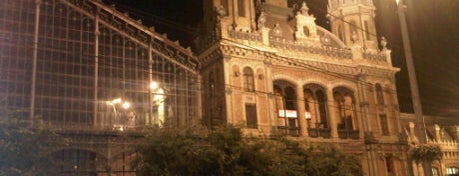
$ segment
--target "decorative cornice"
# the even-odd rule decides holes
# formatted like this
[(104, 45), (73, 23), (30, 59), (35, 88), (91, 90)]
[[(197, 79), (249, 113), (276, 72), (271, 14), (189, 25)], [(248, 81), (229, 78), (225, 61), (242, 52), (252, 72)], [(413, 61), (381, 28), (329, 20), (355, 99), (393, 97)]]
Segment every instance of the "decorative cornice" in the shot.
[(308, 60), (296, 59), (284, 57), (274, 57), (272, 61), (273, 65), (284, 66), (289, 67), (293, 67), (305, 69), (309, 69), (322, 72), (335, 73), (351, 75), (357, 75), (360, 71), (355, 67), (347, 65), (337, 65), (339, 64), (321, 62)]
[(223, 57), (224, 57), (221, 50), (218, 48), (214, 48), (213, 50), (209, 50), (209, 52), (205, 52), (205, 55), (203, 54), (198, 57), (201, 65), (202, 65), (202, 68), (206, 68), (209, 64), (213, 63)]
[(391, 77), (396, 73), (400, 71), (400, 69), (399, 68), (391, 67), (380, 67), (372, 65), (358, 65), (359, 71), (360, 69), (360, 74), (365, 75), (382, 76), (387, 77)]
[(399, 69), (391, 66), (386, 62), (381, 59), (363, 59), (357, 60), (337, 55), (333, 55), (334, 57), (328, 56), (328, 55), (320, 52), (325, 51), (323, 52), (329, 51), (325, 48), (321, 48), (318, 53), (314, 53), (315, 49), (311, 48), (312, 53), (287, 50), (288, 46), (284, 50), (280, 50), (265, 48), (261, 48), (257, 46), (250, 46), (232, 41), (222, 41), (219, 46), (223, 55), (235, 56), (241, 58), (247, 58), (253, 60), (259, 60), (264, 62), (266, 66), (281, 66), (302, 69), (308, 69), (326, 73), (334, 73), (344, 75), (348, 75), (359, 76), (368, 75), (388, 77), (393, 76)]

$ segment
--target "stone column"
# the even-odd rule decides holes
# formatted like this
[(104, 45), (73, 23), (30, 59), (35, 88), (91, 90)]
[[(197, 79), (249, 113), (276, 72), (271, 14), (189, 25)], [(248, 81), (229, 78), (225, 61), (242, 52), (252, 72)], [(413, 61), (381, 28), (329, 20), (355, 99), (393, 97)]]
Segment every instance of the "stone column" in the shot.
[(303, 137), (304, 136), (308, 136), (307, 127), (305, 116), (304, 98), (304, 94), (302, 85), (298, 86), (297, 87), (297, 99), (298, 121), (300, 129), (299, 133), (300, 133), (299, 135)]
[(327, 91), (327, 103), (329, 115), (329, 126), (331, 130), (331, 137), (334, 138), (338, 138), (337, 123), (337, 117), (335, 111), (336, 106), (334, 103), (333, 92), (332, 88), (328, 88)]

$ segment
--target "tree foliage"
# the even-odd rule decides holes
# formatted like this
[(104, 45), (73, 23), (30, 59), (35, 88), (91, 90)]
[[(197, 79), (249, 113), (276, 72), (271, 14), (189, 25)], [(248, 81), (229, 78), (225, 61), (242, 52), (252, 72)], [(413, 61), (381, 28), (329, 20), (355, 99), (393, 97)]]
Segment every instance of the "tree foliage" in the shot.
[(276, 175), (326, 176), (335, 175), (339, 176), (356, 175), (361, 175), (360, 161), (356, 156), (344, 153), (336, 147), (312, 146), (305, 146), (298, 142), (289, 140), (283, 138), (275, 139), (253, 138), (243, 137), (240, 129), (232, 126), (218, 129), (207, 135), (196, 135), (190, 132), (176, 132), (169, 130), (157, 130), (151, 135), (138, 148), (138, 154), (131, 164), (136, 170), (139, 175), (219, 175), (223, 176), (228, 175), (247, 175), (254, 176), (261, 175), (265, 176)]
[(424, 161), (431, 162), (435, 160), (441, 160), (442, 156), (442, 152), (440, 147), (439, 145), (431, 144), (418, 144), (410, 149), (409, 152), (410, 159), (416, 162), (416, 163), (420, 163)]
[(13, 112), (1, 108), (0, 113), (0, 175), (10, 176), (25, 175), (48, 175), (53, 174), (53, 168), (54, 164), (51, 152), (60, 146), (65, 144), (63, 139), (61, 138), (49, 128), (44, 125), (33, 125), (30, 120), (22, 117)]

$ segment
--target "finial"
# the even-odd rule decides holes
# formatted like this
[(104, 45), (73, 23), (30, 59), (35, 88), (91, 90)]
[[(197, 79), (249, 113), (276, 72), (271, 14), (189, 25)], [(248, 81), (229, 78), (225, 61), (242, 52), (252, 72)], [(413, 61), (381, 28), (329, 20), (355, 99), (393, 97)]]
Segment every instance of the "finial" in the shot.
[(307, 6), (305, 1), (303, 1), (301, 9), (300, 8), (301, 14), (306, 15), (308, 15), (309, 11), (309, 8)]

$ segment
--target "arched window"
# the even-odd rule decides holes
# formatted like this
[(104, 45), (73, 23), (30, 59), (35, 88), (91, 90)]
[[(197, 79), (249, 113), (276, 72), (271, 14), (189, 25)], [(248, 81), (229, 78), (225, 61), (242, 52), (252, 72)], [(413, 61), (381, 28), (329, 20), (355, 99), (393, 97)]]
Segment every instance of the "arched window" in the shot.
[(351, 91), (347, 89), (340, 88), (339, 87), (334, 94), (335, 105), (337, 110), (337, 115), (339, 116), (340, 120), (338, 127), (340, 129), (350, 130), (354, 130), (356, 124), (355, 121), (353, 96)]
[(277, 81), (279, 82), (274, 83), (274, 92), (276, 101), (276, 105), (278, 112), (277, 124), (279, 129), (283, 129), (282, 133), (295, 136), (299, 135), (298, 119), (297, 114), (297, 97), (295, 89), (292, 85), (286, 82), (282, 81)]
[(352, 130), (353, 130), (356, 125), (354, 121), (354, 108), (353, 97), (350, 95), (345, 95), (344, 98), (343, 106), (344, 110), (344, 119), (345, 129)]
[[(307, 84), (303, 90), (304, 94), (305, 102), (304, 104), (306, 112), (309, 112), (311, 116), (310, 122), (312, 122), (310, 125), (308, 121), (309, 128), (328, 128), (328, 110), (327, 105), (328, 107), (326, 95), (324, 93), (324, 89), (320, 85), (314, 84)], [(313, 136), (319, 134), (312, 134)]]
[(254, 74), (252, 69), (248, 67), (246, 67), (243, 69), (243, 73), (244, 81), (243, 79), (244, 86), (244, 90), (247, 91), (252, 91), (256, 90), (254, 88)]

